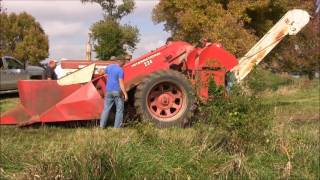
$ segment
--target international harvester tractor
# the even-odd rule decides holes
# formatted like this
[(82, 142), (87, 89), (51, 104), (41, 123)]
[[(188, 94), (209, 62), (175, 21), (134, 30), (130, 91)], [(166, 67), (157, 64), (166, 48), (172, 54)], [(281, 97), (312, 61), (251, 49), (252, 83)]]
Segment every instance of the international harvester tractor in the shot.
[[(254, 66), (261, 62), (266, 55), (287, 35), (295, 35), (309, 22), (310, 18), (309, 14), (302, 10), (291, 10), (243, 57), (238, 59), (223, 48), (220, 44), (208, 43), (202, 47), (195, 47), (186, 42), (174, 41), (131, 61), (124, 65), (124, 80), (126, 89), (130, 95), (126, 107), (134, 109), (141, 119), (153, 121), (159, 127), (184, 126), (193, 114), (194, 105), (197, 98), (205, 102), (208, 98), (208, 83), (211, 77), (218, 86), (226, 86), (228, 80), (227, 76), (233, 76), (234, 82), (239, 82), (247, 76)], [(53, 123), (77, 121), (98, 120), (103, 109), (105, 88), (107, 77), (98, 75), (98, 69), (104, 68), (115, 61), (98, 61), (68, 60), (61, 63), (62, 69), (67, 75), (56, 81), (50, 80), (22, 80), (18, 82), (20, 102), (15, 108), (2, 114), (0, 125), (10, 125), (25, 126), (37, 123)]]

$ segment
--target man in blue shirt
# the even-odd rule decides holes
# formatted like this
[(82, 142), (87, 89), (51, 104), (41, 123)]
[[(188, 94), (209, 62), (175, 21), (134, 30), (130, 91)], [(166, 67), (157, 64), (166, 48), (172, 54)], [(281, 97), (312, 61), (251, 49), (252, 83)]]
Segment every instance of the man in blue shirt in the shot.
[(99, 74), (106, 74), (107, 76), (106, 91), (105, 98), (104, 109), (101, 115), (100, 122), (100, 127), (103, 128), (106, 126), (109, 114), (110, 111), (114, 103), (116, 106), (116, 112), (114, 128), (120, 128), (123, 118), (124, 102), (122, 98), (121, 93), (122, 92), (125, 101), (127, 101), (128, 97), (127, 93), (125, 89), (123, 80), (124, 78), (124, 73), (122, 67), (125, 63), (125, 61), (122, 61), (118, 64), (111, 64), (106, 67), (104, 71), (100, 70)]

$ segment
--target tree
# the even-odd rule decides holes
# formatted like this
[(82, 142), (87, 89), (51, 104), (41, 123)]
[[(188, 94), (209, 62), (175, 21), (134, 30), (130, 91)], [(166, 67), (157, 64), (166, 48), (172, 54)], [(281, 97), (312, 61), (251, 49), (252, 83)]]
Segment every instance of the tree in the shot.
[[(289, 9), (298, 8), (306, 9), (311, 13), (314, 9), (314, 1), (288, 0), (258, 0), (254, 1), (250, 0), (244, 0), (240, 1), (236, 0), (160, 0), (159, 4), (153, 9), (153, 20), (157, 23), (164, 23), (165, 29), (171, 33), (174, 39), (187, 41), (192, 43), (196, 43), (202, 38), (209, 38), (216, 42), (222, 43), (225, 48), (238, 57), (242, 56), (286, 13)], [(309, 24), (300, 35), (294, 37), (287, 38), (272, 53), (267, 59), (267, 67), (272, 67), (273, 62), (278, 61), (278, 66), (273, 66), (277, 70), (290, 72), (291, 71), (315, 71), (310, 69), (317, 62), (319, 62), (319, 52), (315, 49), (319, 47), (319, 31), (314, 30), (316, 25)], [(300, 47), (302, 54), (299, 54), (294, 50)], [(280, 61), (277, 59), (280, 55), (284, 60)], [(308, 56), (304, 53), (311, 53)], [(291, 50), (289, 54), (288, 51), (290, 47)], [(313, 43), (307, 43), (311, 41), (312, 39)]]
[(0, 36), (0, 56), (12, 56), (22, 61), (23, 62), (27, 62), (31, 64), (36, 64), (42, 60), (48, 57), (48, 53), (49, 47), (48, 38), (41, 26), (38, 22), (36, 22), (35, 18), (25, 12), (19, 14), (11, 13), (9, 14), (3, 10), (0, 14), (0, 25), (1, 29)]
[(240, 1), (232, 0), (161, 0), (157, 6), (153, 9), (153, 18), (154, 22), (159, 23), (163, 22), (167, 31), (171, 32), (174, 39), (187, 41), (193, 43), (197, 43), (202, 38), (209, 38), (216, 42), (222, 43), (226, 49), (238, 56), (244, 55), (245, 52), (256, 42), (257, 38), (252, 32), (252, 30), (244, 28), (246, 22), (250, 22), (250, 18), (246, 17), (244, 12), (246, 9), (255, 7), (260, 3), (264, 2), (264, 0), (251, 1), (247, 0)]
[(92, 25), (91, 29), (94, 41), (95, 41), (94, 50), (97, 54), (97, 58), (102, 59), (110, 59), (111, 56), (121, 56), (133, 51), (136, 45), (139, 40), (138, 38), (139, 32), (137, 28), (133, 26), (127, 24), (121, 25), (120, 21), (123, 17), (127, 15), (133, 11), (135, 5), (133, 0), (123, 0), (121, 4), (117, 4), (116, 0), (82, 0), (82, 2), (87, 2), (98, 3), (102, 8), (104, 12), (104, 19)]
[(291, 72), (308, 75), (310, 79), (313, 78), (315, 72), (320, 72), (320, 28), (319, 23), (320, 25), (320, 20), (319, 16), (315, 16), (314, 18), (307, 26), (298, 36), (294, 36), (286, 39), (281, 43), (276, 51), (272, 52), (270, 56), (266, 59), (265, 63), (268, 68), (279, 71), (287, 72)]
[(129, 25), (121, 25), (116, 21), (112, 19), (107, 18), (98, 22), (93, 25), (91, 29), (94, 39), (97, 42), (94, 46), (95, 51), (97, 54), (97, 58), (104, 59), (110, 59), (111, 56), (121, 56), (127, 54), (127, 51), (133, 51), (137, 41), (138, 41), (137, 36), (138, 32), (137, 28), (133, 27)]

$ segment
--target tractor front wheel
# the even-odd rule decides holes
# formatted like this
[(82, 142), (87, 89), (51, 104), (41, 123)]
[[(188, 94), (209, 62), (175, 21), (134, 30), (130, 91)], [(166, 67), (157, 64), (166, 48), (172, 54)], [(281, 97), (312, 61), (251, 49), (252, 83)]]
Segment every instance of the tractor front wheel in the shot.
[(143, 80), (137, 88), (135, 96), (135, 105), (137, 109), (138, 115), (139, 113), (144, 120), (150, 120), (155, 123), (157, 127), (163, 128), (164, 127), (181, 127), (185, 126), (192, 115), (192, 110), (194, 102), (194, 96), (193, 89), (189, 81), (185, 76), (180, 73), (176, 71), (170, 70), (165, 71), (160, 71), (152, 74)]

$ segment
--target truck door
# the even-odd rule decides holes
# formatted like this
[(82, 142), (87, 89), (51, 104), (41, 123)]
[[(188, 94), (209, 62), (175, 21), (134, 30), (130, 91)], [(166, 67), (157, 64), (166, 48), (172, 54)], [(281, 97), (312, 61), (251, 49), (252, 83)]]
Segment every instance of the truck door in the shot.
[(8, 79), (6, 69), (4, 62), (4, 61), (0, 56), (0, 90), (7, 90), (8, 83)]
[(29, 79), (29, 77), (28, 73), (25, 69), (23, 64), (15, 59), (10, 57), (5, 57), (4, 59), (3, 57), (4, 63), (6, 66), (6, 68), (4, 70), (4, 77), (6, 78), (5, 81), (6, 87), (5, 85), (6, 90), (12, 90), (17, 89), (17, 82), (18, 80), (22, 80)]

